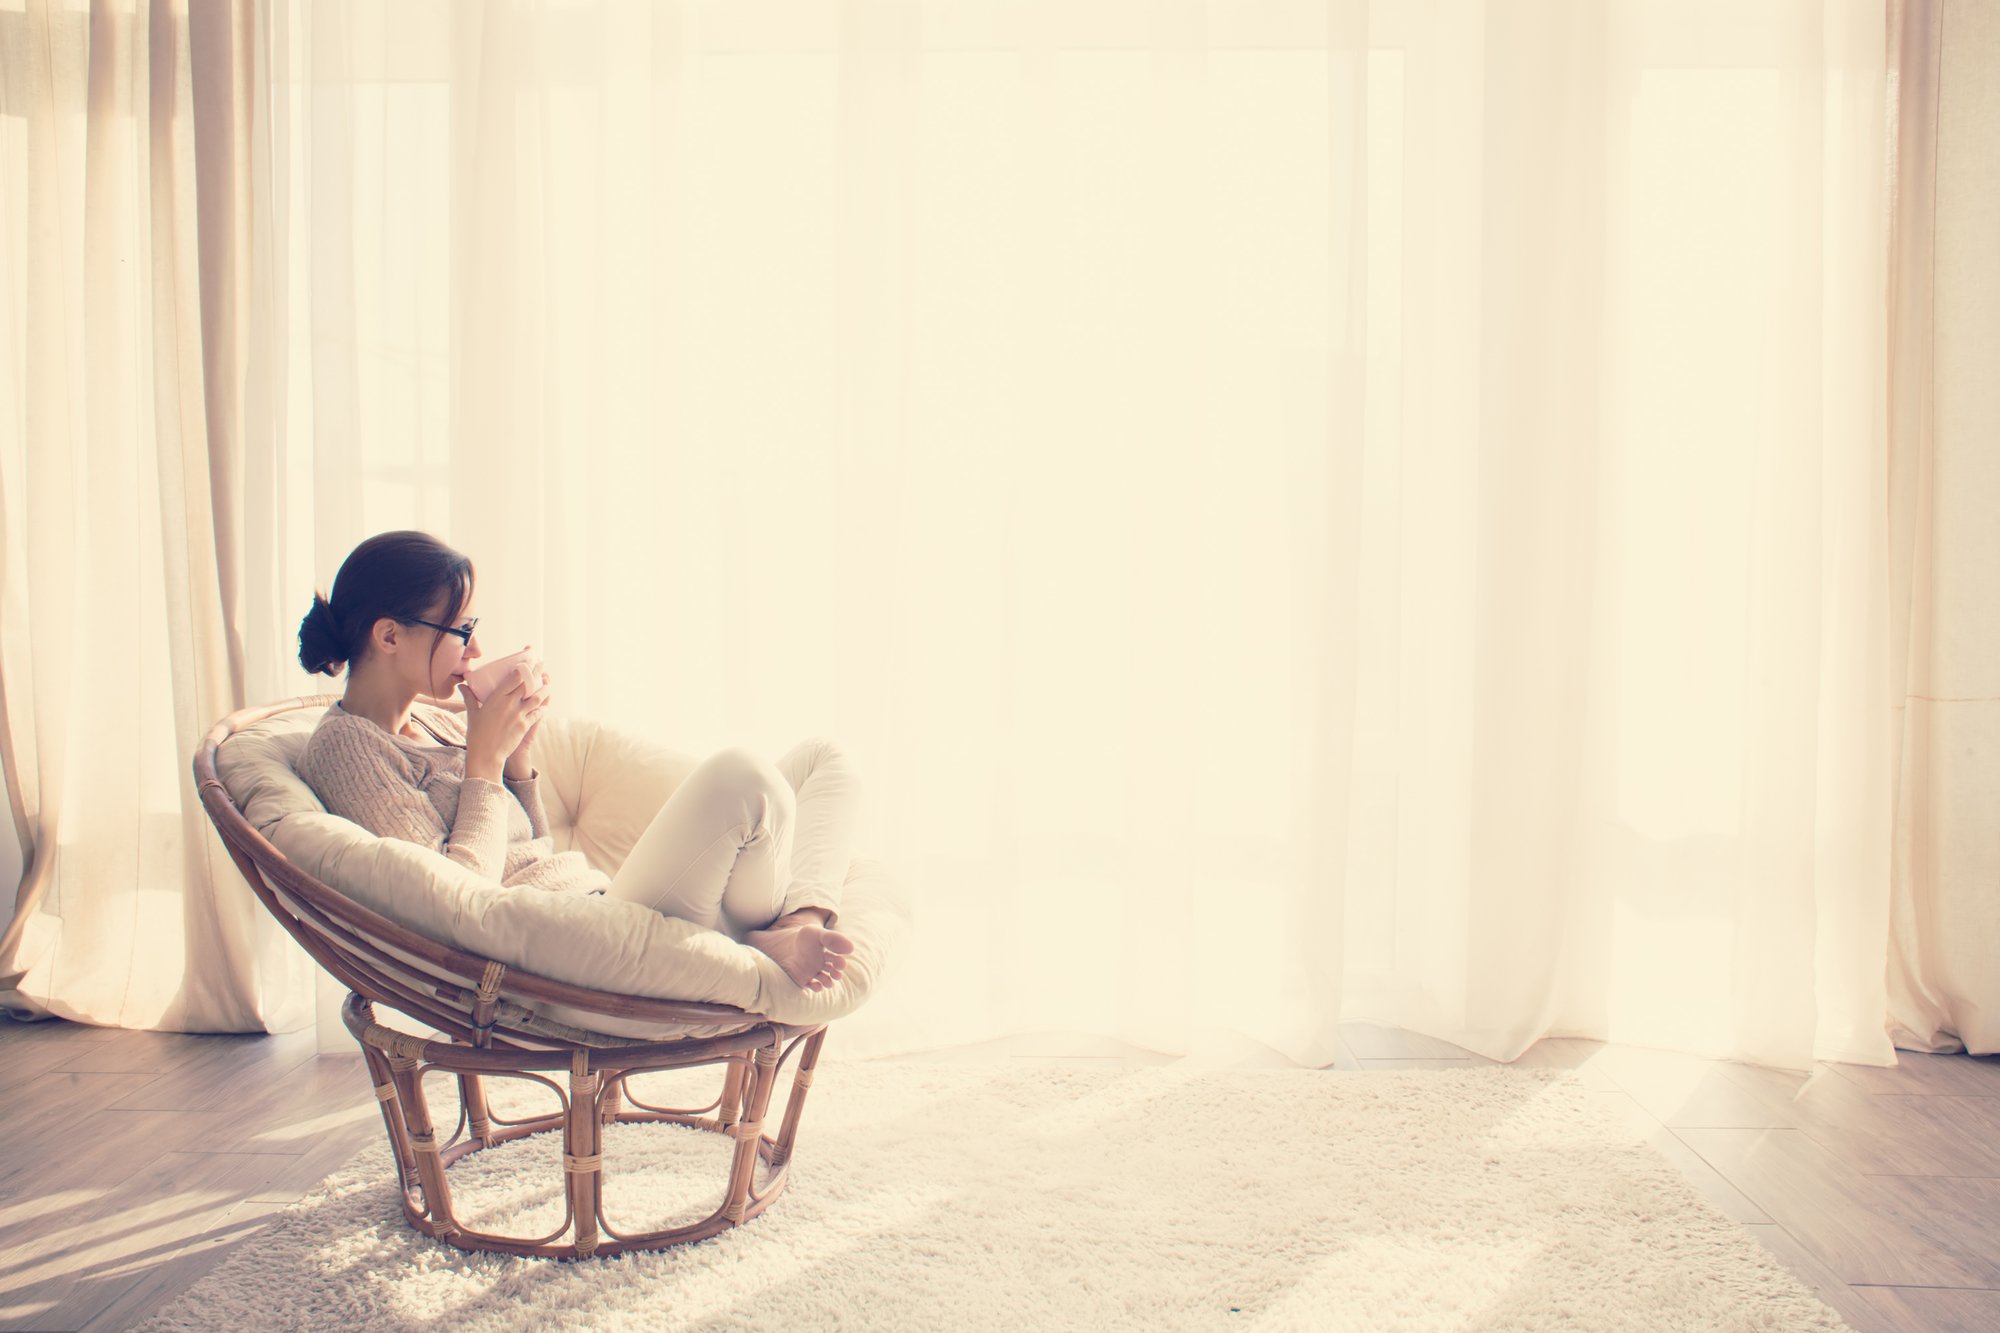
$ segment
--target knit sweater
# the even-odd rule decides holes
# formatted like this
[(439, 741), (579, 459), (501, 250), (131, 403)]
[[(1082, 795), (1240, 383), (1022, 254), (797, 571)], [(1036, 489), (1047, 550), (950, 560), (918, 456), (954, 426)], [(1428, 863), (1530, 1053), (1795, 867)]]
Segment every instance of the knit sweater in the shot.
[(550, 891), (603, 894), (610, 879), (577, 851), (557, 852), (549, 835), (536, 774), (501, 784), (465, 774), (465, 730), (460, 715), (429, 705), (413, 705), (410, 722), (431, 734), (425, 741), (395, 734), (335, 703), (317, 724), (295, 768), (329, 812), (355, 822), (379, 837), (392, 837), (430, 847), (484, 877), (509, 887), (526, 886)]

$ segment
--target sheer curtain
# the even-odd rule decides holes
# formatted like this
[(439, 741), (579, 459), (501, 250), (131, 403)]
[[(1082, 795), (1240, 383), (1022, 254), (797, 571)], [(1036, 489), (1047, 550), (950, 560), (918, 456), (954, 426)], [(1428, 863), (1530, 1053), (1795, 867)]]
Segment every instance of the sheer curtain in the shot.
[(1816, 1057), (1883, 1063), (1891, 752), (1884, 574), (1885, 15), (1882, 3), (1113, 3), (451, 4), (280, 4), (270, 14), (269, 226), (287, 266), (270, 287), (269, 581), (245, 592), (245, 671), (276, 694), (314, 687), (290, 662), (290, 628), (359, 536), (404, 524), (435, 529), (477, 560), (489, 647), (542, 646), (571, 708), (694, 750), (835, 736), (869, 779), (868, 848), (902, 868), (920, 921), (902, 968), (841, 1038), (856, 1055), (1061, 1024), (1178, 1052), (1246, 1034), (1310, 1065), (1330, 1062), (1339, 1018), (1398, 1023), (1503, 1059), (1559, 1032), (1800, 1066)]
[(1502, 1058), (1557, 1030), (1798, 1063), (1817, 1053), (1880, 1060), (1886, 866), (1881, 457), (1883, 17), (1880, 6), (690, 5), (315, 9), (294, 33), (295, 75), (312, 90), (298, 129), (316, 339), (336, 331), (338, 383), (313, 385), (317, 447), (361, 454), (363, 528), (434, 522), (480, 559), (487, 613), (565, 663), (570, 705), (702, 747), (831, 733), (856, 750), (876, 796), (873, 843), (908, 869), (925, 926), (895, 993), (866, 1017), (883, 1040), (951, 1040), (1060, 1021), (1178, 1050), (1225, 1026), (1317, 1063), (1342, 1012), (1418, 1027)]
[(1890, 489), (1893, 689), (1899, 731), (1888, 992), (1891, 1036), (1898, 1048), (1943, 1052), (2000, 1050), (2000, 915), (1993, 910), (2000, 867), (1993, 812), (2000, 809), (2000, 748), (1992, 743), (2000, 710), (2000, 602), (1994, 582), (2000, 559), (1993, 516), (2000, 505), (2000, 474), (1992, 465), (2000, 399), (1987, 370), (2000, 352), (2000, 263), (1991, 240), (2000, 226), (2000, 169), (1991, 150), (1992, 88), (2000, 72), (2000, 16), (1991, 7), (1930, 0), (1901, 0), (1893, 7), (1898, 80), (1892, 300)]
[(10, 925), (0, 935), (0, 995), (10, 1013), (137, 1028), (197, 1031), (294, 1030), (313, 1018), (312, 965), (239, 882), (192, 792), (188, 758), (211, 723), (244, 700), (291, 689), (269, 646), (279, 626), (251, 612), (275, 587), (269, 491), (273, 362), (258, 339), (274, 320), (267, 298), (273, 254), (253, 208), (262, 177), (262, 14), (250, 0), (192, 6), (0, 2), (0, 563), (0, 752), (23, 872)]

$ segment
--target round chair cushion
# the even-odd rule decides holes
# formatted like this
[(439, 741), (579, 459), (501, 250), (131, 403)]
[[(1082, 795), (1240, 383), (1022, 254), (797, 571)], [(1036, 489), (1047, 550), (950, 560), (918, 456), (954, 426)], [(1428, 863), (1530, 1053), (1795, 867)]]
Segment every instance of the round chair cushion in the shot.
[[(888, 957), (909, 933), (908, 894), (880, 861), (856, 857), (849, 863), (838, 926), (856, 945), (839, 982), (817, 993), (797, 987), (774, 960), (726, 935), (633, 903), (600, 896), (506, 887), (425, 846), (376, 835), (326, 810), (293, 767), (326, 708), (308, 703), (247, 727), (224, 742), (217, 753), (217, 775), (247, 820), (300, 870), (353, 901), (425, 937), (546, 978), (610, 994), (726, 1004), (790, 1025), (827, 1023), (857, 1009), (880, 979)], [(537, 735), (536, 764), (550, 833), (557, 850), (580, 849), (593, 866), (613, 876), (659, 808), (700, 760), (591, 721), (550, 717)], [(743, 1030), (746, 1024), (659, 1024), (535, 1001), (537, 1013), (600, 1034), (675, 1041)]]

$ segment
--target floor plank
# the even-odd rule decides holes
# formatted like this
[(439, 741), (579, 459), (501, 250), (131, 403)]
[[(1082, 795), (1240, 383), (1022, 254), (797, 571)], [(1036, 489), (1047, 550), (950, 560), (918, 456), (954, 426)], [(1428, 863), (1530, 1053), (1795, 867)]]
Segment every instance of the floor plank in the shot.
[(227, 1108), (216, 1146), (255, 1152), (303, 1153), (310, 1150), (315, 1140), (360, 1126), (364, 1133), (382, 1133), (382, 1117), (364, 1064), (358, 1052), (353, 1055), (312, 1057), (296, 1066), (284, 1079), (245, 1088), (235, 1103)]
[(1748, 1224), (1745, 1228), (1858, 1333), (1898, 1333), (1888, 1316), (1862, 1296), (1863, 1289), (1852, 1286), (1831, 1271), (1781, 1226), (1774, 1224)]
[(1981, 1096), (2000, 1096), (2000, 1056), (1942, 1055), (1897, 1051), (1898, 1065), (1888, 1068), (1840, 1063), (1826, 1066), (1868, 1092), (1892, 1094), (1935, 1094)]
[(7, 1030), (10, 1024), (0, 1021), (0, 1078), (0, 1093), (11, 1093), (34, 1082), (43, 1075), (76, 1058), (80, 1052), (80, 1044), (44, 1037), (32, 1041)]
[(1896, 1183), (1908, 1178), (1866, 1176), (1849, 1167), (1801, 1131), (1687, 1127), (1674, 1132), (1843, 1280), (1853, 1285), (2000, 1287), (2000, 1265), (1968, 1252), (1957, 1236)]
[(23, 1020), (0, 1016), (0, 1044), (18, 1050), (33, 1044), (46, 1042), (72, 1049), (77, 1042), (111, 1040), (123, 1034), (125, 1029), (92, 1025), (55, 1018), (39, 1020)]
[(1798, 1128), (1798, 1115), (1783, 1099), (1742, 1085), (1730, 1078), (1721, 1061), (1645, 1048), (1607, 1046), (1592, 1063), (1669, 1128), (1695, 1127), (1743, 1129)]
[(1719, 1073), (1791, 1126), (1800, 1129), (1858, 1171), (1868, 1174), (2000, 1176), (2000, 1098), (1945, 1095), (1870, 1094), (1825, 1066), (1809, 1077), (1792, 1072), (1730, 1064), (1717, 1067)]
[(1696, 1189), (1731, 1220), (1748, 1224), (1771, 1224), (1772, 1219), (1668, 1128), (1627, 1094), (1619, 1091), (1600, 1091), (1593, 1094), (1604, 1106), (1618, 1114), (1645, 1138), (1647, 1143), (1669, 1160)]
[(245, 1202), (213, 1222), (186, 1247), (158, 1259), (145, 1270), (144, 1279), (119, 1290), (102, 1309), (79, 1327), (85, 1333), (112, 1333), (134, 1327), (198, 1281), (238, 1246), (253, 1243), (274, 1215), (287, 1205), (268, 1202)]
[[(2000, 1178), (1877, 1175), (1869, 1178), (1876, 1188), (1897, 1199), (1901, 1206), (1925, 1218), (1928, 1227), (1945, 1231), (1955, 1252), (1980, 1265), (1989, 1273), (2000, 1273)], [(1942, 1284), (2000, 1287), (2000, 1282), (1987, 1280), (1969, 1284)]]
[(1896, 1287), (1866, 1287), (1859, 1289), (1858, 1296), (1887, 1321), (1883, 1326), (1891, 1333), (1989, 1333), (2000, 1328), (2000, 1291)]
[(263, 1040), (258, 1034), (197, 1034), (126, 1030), (107, 1040), (80, 1044), (71, 1058), (61, 1064), (60, 1068), (80, 1072), (147, 1072), (158, 1075), (171, 1073), (188, 1057), (199, 1052), (214, 1039), (226, 1045), (241, 1046)]
[[(298, 1154), (280, 1153), (267, 1154), (278, 1163), (264, 1185), (245, 1201), (287, 1204), (295, 1201), (318, 1186), (327, 1176), (340, 1168), (364, 1148), (387, 1138), (379, 1118), (369, 1123), (346, 1126), (342, 1130), (316, 1138), (306, 1150)], [(379, 1117), (372, 1101), (365, 1109), (372, 1117)]]
[[(52, 1326), (67, 1329), (97, 1324), (120, 1328), (137, 1320), (199, 1276), (207, 1264), (186, 1265), (175, 1262), (195, 1255), (213, 1260), (216, 1224), (240, 1208), (243, 1192), (266, 1188), (281, 1159), (261, 1154), (168, 1153), (157, 1158), (110, 1196), (116, 1211), (82, 1218), (68, 1231), (49, 1238), (71, 1280), (62, 1297), (44, 1315)], [(260, 1228), (264, 1219), (245, 1216), (238, 1239)]]
[(316, 1035), (309, 1029), (289, 1034), (260, 1036), (240, 1034), (211, 1035), (179, 1050), (176, 1063), (112, 1104), (120, 1109), (205, 1110), (240, 1097), (246, 1090), (282, 1082), (294, 1068), (315, 1057)]
[(8, 1162), (45, 1156), (51, 1150), (66, 1145), (75, 1136), (79, 1119), (118, 1100), (157, 1075), (150, 1073), (87, 1073), (51, 1068), (32, 1081), (32, 1087), (15, 1090), (1, 1089), (9, 1106), (52, 1105), (70, 1109), (67, 1116), (27, 1115), (13, 1117), (6, 1132), (5, 1160), (0, 1162), (0, 1181), (5, 1179)]
[(105, 1108), (71, 1122), (71, 1134), (61, 1152), (27, 1155), (8, 1151), (0, 1165), (0, 1196), (18, 1198), (55, 1192), (83, 1181), (111, 1184), (140, 1172), (163, 1153), (221, 1145), (216, 1130), (228, 1122), (229, 1113), (217, 1110), (181, 1112), (134, 1111)]

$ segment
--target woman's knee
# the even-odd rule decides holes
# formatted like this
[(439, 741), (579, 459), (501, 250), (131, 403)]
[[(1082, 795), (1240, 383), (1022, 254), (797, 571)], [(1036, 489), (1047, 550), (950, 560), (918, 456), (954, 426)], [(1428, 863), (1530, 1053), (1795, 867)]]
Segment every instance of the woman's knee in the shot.
[(822, 736), (812, 736), (799, 741), (788, 758), (796, 756), (802, 760), (801, 771), (806, 774), (822, 774), (837, 775), (845, 786), (858, 790), (860, 784), (853, 765), (844, 750), (837, 742)]
[(789, 811), (796, 794), (775, 764), (749, 747), (736, 746), (716, 751), (703, 763), (715, 783), (746, 797), (767, 796)]

